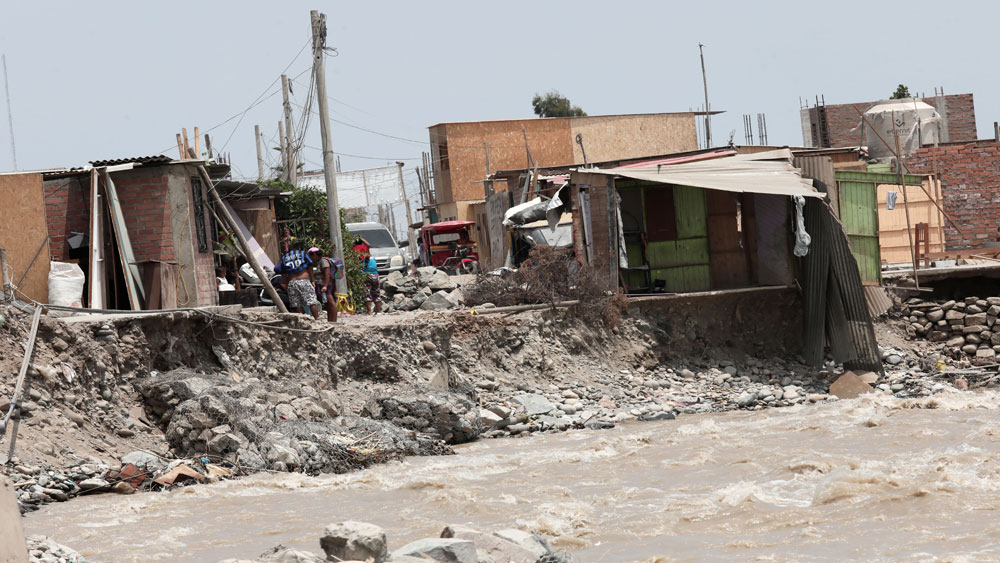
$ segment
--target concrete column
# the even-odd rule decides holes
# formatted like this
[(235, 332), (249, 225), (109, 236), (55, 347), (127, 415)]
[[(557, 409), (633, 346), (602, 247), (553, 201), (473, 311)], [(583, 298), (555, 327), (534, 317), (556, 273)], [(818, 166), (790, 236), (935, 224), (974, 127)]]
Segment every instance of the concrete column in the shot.
[(0, 561), (15, 563), (28, 563), (28, 556), (24, 533), (13, 485), (7, 476), (0, 475)]

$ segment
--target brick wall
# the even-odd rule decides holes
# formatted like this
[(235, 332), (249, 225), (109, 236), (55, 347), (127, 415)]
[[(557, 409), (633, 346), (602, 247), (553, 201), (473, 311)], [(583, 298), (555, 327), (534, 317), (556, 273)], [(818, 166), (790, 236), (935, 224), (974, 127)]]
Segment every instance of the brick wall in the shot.
[[(864, 113), (878, 102), (858, 102), (860, 103), (826, 105), (825, 108), (830, 141), (829, 147), (857, 146), (863, 142), (860, 125), (862, 119), (855, 110), (855, 105)], [(950, 142), (977, 140), (973, 94), (944, 95), (947, 108)], [(811, 108), (809, 112), (813, 127), (814, 135), (818, 135), (817, 122), (817, 108)], [(933, 96), (921, 100), (927, 104), (936, 107), (938, 101)]]
[(65, 261), (69, 259), (69, 246), (67, 239), (75, 232), (87, 233), (89, 217), (89, 176), (79, 176), (47, 181), (43, 181), (43, 187), (47, 228), (50, 239), (50, 252), (52, 260)]
[(921, 148), (905, 161), (910, 172), (917, 174), (931, 174), (937, 172), (940, 178), (945, 210), (954, 222), (960, 226), (962, 233), (955, 229), (949, 221), (945, 222), (946, 248), (950, 250), (982, 248), (987, 240), (997, 240), (1000, 223), (1000, 145), (991, 140), (965, 144), (953, 144)]
[(112, 179), (115, 184), (136, 260), (141, 261), (152, 260), (175, 261), (174, 241), (170, 225), (170, 210), (167, 188), (167, 167), (152, 167), (112, 173)]
[[(174, 261), (173, 239), (170, 229), (170, 210), (167, 200), (166, 176), (162, 167), (113, 173), (112, 178), (116, 187), (136, 261), (153, 260)], [(88, 233), (90, 216), (90, 175), (84, 175), (45, 181), (44, 186), (47, 225), (51, 239), (51, 252), (53, 260), (68, 260), (70, 248), (67, 239), (75, 232)]]

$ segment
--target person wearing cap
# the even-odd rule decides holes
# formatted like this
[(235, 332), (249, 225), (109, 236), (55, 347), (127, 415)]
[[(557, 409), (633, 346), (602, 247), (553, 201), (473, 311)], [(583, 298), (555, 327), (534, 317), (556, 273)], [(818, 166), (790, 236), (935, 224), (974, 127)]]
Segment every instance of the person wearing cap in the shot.
[(337, 268), (334, 260), (327, 257), (323, 257), (319, 247), (312, 247), (307, 251), (310, 259), (320, 268), (319, 281), (316, 282), (323, 305), (326, 309), (329, 322), (337, 322), (337, 305), (334, 293), (334, 277)]

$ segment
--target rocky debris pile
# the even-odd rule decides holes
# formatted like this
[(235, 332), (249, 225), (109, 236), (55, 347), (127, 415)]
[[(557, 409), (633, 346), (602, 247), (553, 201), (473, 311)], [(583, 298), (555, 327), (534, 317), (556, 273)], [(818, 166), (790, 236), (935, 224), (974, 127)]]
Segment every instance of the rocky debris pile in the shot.
[(376, 408), (371, 408), (370, 415), (374, 418), (387, 420), (398, 426), (425, 433), (451, 444), (458, 444), (476, 440), (482, 432), (482, 422), (479, 410), (474, 402), (463, 396), (445, 391), (427, 392), (414, 391), (381, 397), (376, 400)]
[(326, 557), (319, 556), (311, 552), (278, 546), (262, 554), (255, 562), (235, 559), (224, 560), (218, 563), (320, 563), (326, 561), (381, 563), (416, 563), (432, 561), (447, 563), (568, 563), (572, 560), (567, 554), (556, 551), (544, 537), (514, 529), (504, 529), (492, 534), (459, 525), (451, 525), (444, 528), (440, 537), (417, 540), (391, 551), (385, 532), (377, 525), (361, 522), (347, 521), (326, 526), (319, 544)]
[(46, 536), (40, 535), (32, 535), (26, 537), (26, 545), (28, 550), (29, 560), (32, 563), (85, 563), (86, 561), (79, 553), (67, 547), (53, 541)]
[(465, 301), (462, 291), (452, 277), (445, 272), (431, 266), (417, 268), (416, 275), (406, 275), (398, 271), (390, 273), (382, 283), (383, 311), (411, 311), (415, 310), (440, 311), (463, 306)]
[(290, 381), (268, 381), (252, 378), (241, 381), (220, 375), (199, 374), (187, 369), (179, 369), (165, 373), (154, 373), (135, 384), (145, 400), (150, 416), (163, 427), (166, 438), (175, 454), (182, 456), (205, 456), (231, 464), (243, 470), (267, 469), (311, 473), (340, 473), (409, 455), (433, 455), (451, 452), (448, 447), (431, 435), (403, 429), (391, 423), (343, 413), (335, 393)]
[(586, 383), (575, 378), (554, 374), (548, 387), (533, 389), (525, 384), (512, 384), (517, 391), (507, 388), (512, 383), (493, 379), (484, 379), (476, 382), (482, 407), (479, 412), (487, 438), (543, 431), (559, 431), (574, 428), (607, 428), (617, 423), (634, 420), (649, 421), (672, 419), (679, 415), (739, 409), (754, 409), (838, 400), (829, 393), (829, 385), (840, 375), (832, 369), (817, 371), (793, 360), (747, 358), (739, 363), (724, 359), (698, 366), (673, 366), (659, 365), (651, 369), (622, 370), (600, 374), (594, 383)]
[(997, 355), (1000, 350), (1000, 323), (996, 322), (1000, 314), (1000, 297), (968, 297), (963, 300), (939, 300), (931, 301), (914, 298), (908, 300), (902, 305), (901, 312), (908, 324), (907, 333), (910, 337), (923, 339), (942, 344), (942, 348), (954, 354), (960, 352), (972, 359), (973, 363), (983, 365), (996, 363)]
[(168, 459), (148, 451), (135, 451), (125, 455), (113, 469), (96, 458), (79, 459), (59, 468), (22, 464), (17, 459), (5, 469), (16, 488), (19, 507), (22, 513), (36, 510), (43, 504), (66, 501), (77, 496), (104, 493), (131, 494), (139, 490), (163, 489), (184, 484), (216, 481), (235, 475), (235, 470), (231, 465), (211, 463), (208, 458)]

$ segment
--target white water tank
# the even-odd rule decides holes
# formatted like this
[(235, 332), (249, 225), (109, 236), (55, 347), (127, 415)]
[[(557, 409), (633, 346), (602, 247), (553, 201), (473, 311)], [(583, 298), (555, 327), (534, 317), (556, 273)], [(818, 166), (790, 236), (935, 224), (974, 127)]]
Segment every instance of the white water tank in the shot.
[[(868, 123), (865, 123), (865, 135), (869, 156), (873, 158), (885, 158), (893, 156), (893, 151), (882, 142), (879, 135), (894, 149), (894, 127), (898, 131), (901, 150), (904, 157), (910, 154), (923, 145), (934, 144), (939, 142), (941, 118), (934, 107), (916, 98), (901, 99), (881, 101), (864, 113)], [(878, 131), (878, 136), (872, 131), (869, 123)]]

